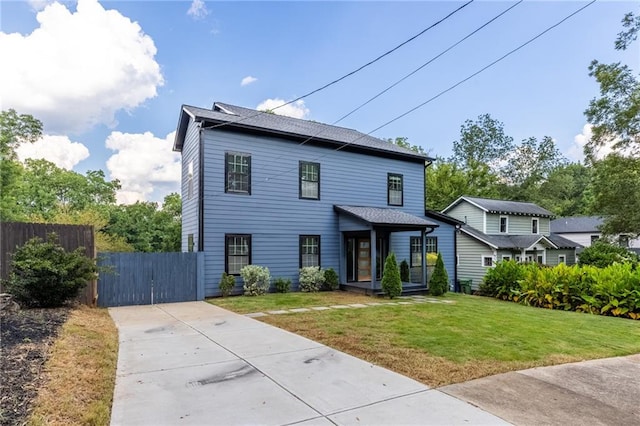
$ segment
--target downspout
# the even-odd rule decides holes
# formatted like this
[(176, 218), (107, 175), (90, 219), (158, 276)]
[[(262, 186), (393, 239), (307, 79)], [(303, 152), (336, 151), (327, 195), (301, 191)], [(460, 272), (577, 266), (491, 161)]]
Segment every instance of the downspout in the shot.
[(199, 170), (198, 193), (198, 251), (203, 253), (204, 249), (204, 160), (203, 156), (204, 146), (204, 141), (202, 123), (200, 123), (199, 130), (199, 142), (198, 153), (199, 157), (198, 164)]

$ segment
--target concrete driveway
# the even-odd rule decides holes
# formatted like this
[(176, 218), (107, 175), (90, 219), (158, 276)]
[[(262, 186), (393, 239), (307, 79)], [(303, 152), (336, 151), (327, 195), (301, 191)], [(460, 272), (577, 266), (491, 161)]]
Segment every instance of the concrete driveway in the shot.
[(467, 401), (512, 423), (522, 425), (640, 425), (640, 354), (631, 356), (596, 360), (512, 372), (439, 388), (448, 394)]
[(506, 424), (503, 420), (459, 399), (405, 377), (294, 334), (202, 302), (113, 308), (109, 310), (118, 328), (120, 345), (115, 389), (111, 420), (113, 425), (190, 425), (213, 424), (317, 425), (426, 424)]

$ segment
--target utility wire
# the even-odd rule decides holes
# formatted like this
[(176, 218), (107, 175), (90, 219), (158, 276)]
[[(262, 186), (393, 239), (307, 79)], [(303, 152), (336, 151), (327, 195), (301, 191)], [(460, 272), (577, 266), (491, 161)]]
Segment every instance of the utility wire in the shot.
[[(369, 99), (335, 121), (330, 124), (332, 125), (336, 125), (382, 95), (395, 87), (442, 56), (496, 20), (523, 2), (525, 0), (519, 0), (518, 2), (512, 5), (461, 39), (430, 59), (426, 62), (389, 86), (384, 89)], [(323, 129), (302, 141), (299, 146), (303, 145), (324, 133), (324, 129)], [(280, 156), (272, 161), (275, 161), (285, 156)]]
[[(416, 39), (437, 26), (476, 0), (470, 0), (433, 24), (391, 49), (372, 60), (352, 71), (324, 85), (305, 94), (271, 109), (273, 111), (308, 97), (338, 83), (339, 82), (353, 75), (375, 63)], [(257, 111), (256, 113), (242, 118), (238, 120), (221, 123), (206, 128), (208, 129), (212, 129), (238, 123), (265, 113), (265, 111)]]
[[(394, 118), (379, 126), (369, 132), (358, 137), (351, 141), (340, 146), (332, 151), (315, 158), (310, 161), (316, 161), (323, 158), (332, 153), (341, 150), (363, 138), (370, 135), (375, 132), (404, 117), (421, 108), (474, 77), (495, 65), (539, 38), (548, 32), (557, 27), (596, 2), (597, 0), (592, 1), (573, 12), (535, 36), (487, 65), (434, 96), (427, 100)], [(292, 171), (298, 169), (295, 167), (270, 177), (265, 178), (265, 181), (279, 177)]]

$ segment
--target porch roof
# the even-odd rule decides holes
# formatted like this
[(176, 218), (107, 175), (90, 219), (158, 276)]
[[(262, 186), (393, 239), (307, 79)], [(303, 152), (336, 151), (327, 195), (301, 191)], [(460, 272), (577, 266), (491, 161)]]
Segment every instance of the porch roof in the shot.
[(429, 228), (434, 229), (440, 225), (417, 216), (412, 215), (397, 209), (376, 207), (358, 206), (334, 205), (334, 210), (340, 213), (349, 215), (374, 226), (392, 228), (400, 228), (403, 230), (419, 230)]

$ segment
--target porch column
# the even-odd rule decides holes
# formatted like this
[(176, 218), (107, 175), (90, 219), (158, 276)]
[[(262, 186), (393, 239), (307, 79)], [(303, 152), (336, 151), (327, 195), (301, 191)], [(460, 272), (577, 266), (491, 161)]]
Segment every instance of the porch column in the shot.
[(376, 250), (377, 244), (376, 237), (376, 233), (375, 229), (371, 229), (370, 234), (370, 246), (371, 268), (371, 289), (373, 290), (375, 289), (376, 275)]
[(422, 278), (422, 286), (426, 287), (427, 285), (427, 277), (426, 254), (426, 234), (425, 229), (422, 229), (421, 231), (422, 251), (421, 249), (422, 254), (421, 256)]
[(347, 283), (346, 276), (346, 258), (345, 251), (346, 253), (345, 244), (345, 237), (343, 233), (339, 231), (339, 261), (338, 266), (339, 264), (339, 284)]

